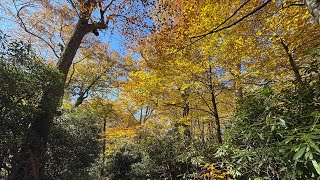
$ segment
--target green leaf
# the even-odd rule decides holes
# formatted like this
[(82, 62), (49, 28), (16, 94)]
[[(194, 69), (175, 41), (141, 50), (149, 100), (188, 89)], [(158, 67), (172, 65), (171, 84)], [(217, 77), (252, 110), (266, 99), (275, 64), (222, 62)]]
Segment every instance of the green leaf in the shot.
[(313, 160), (313, 155), (314, 154), (310, 153), (309, 158), (311, 160)]
[(310, 146), (315, 149), (318, 153), (320, 153), (320, 149), (319, 148), (315, 143), (311, 143)]
[(320, 167), (318, 163), (317, 164), (316, 160), (312, 160), (312, 163), (315, 169), (320, 176)]
[(282, 126), (286, 126), (286, 122), (281, 118), (279, 120), (280, 125)]
[(295, 138), (291, 136), (289, 137), (283, 141), (285, 142), (283, 143), (287, 144)]
[(309, 158), (310, 154), (310, 152), (306, 152), (305, 155), (305, 159), (307, 160)]
[(294, 155), (293, 160), (298, 160), (304, 153), (306, 149), (306, 147), (303, 147)]
[(309, 152), (310, 150), (310, 146), (308, 145), (307, 144), (306, 152)]

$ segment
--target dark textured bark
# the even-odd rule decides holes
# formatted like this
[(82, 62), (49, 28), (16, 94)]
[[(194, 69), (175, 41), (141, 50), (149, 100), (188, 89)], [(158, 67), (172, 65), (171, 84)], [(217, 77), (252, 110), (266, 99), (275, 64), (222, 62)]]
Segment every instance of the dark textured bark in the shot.
[(236, 75), (234, 85), (235, 90), (235, 94), (237, 101), (242, 101), (243, 99), (243, 91), (241, 79), (241, 63), (238, 63), (237, 66), (237, 70), (239, 75)]
[(67, 75), (71, 65), (74, 57), (75, 57), (76, 53), (79, 48), (82, 41), (82, 40), (86, 34), (92, 31), (92, 29), (94, 29), (93, 25), (89, 25), (86, 21), (79, 20), (79, 22), (78, 22), (74, 32), (66, 46), (59, 60), (57, 68), (59, 69), (59, 70), (63, 75), (63, 82), (66, 82)]
[(298, 83), (298, 84), (302, 86), (303, 84), (302, 78), (300, 74), (299, 69), (295, 62), (292, 54), (289, 50), (289, 48), (283, 41), (282, 39), (280, 42), (283, 47), (285, 51), (287, 56), (290, 63), (291, 69), (293, 70), (295, 77), (295, 78)]
[(62, 74), (61, 80), (59, 84), (56, 84), (56, 81), (51, 83), (50, 87), (44, 93), (41, 99), (39, 106), (40, 112), (31, 125), (30, 131), (26, 138), (24, 143), (21, 148), (18, 159), (18, 162), (16, 162), (13, 170), (8, 179), (13, 180), (18, 179), (37, 180), (44, 179), (44, 166), (45, 160), (46, 146), (48, 139), (50, 127), (56, 112), (60, 105), (61, 100), (64, 94), (64, 87), (69, 69), (84, 36), (91, 31), (92, 26), (88, 25), (86, 21), (79, 20), (74, 32), (59, 60), (57, 68)]
[[(4, 169), (5, 166), (4, 161), (4, 157), (5, 157), (3, 152), (0, 152), (0, 172), (3, 168)], [(0, 178), (1, 180), (2, 176), (0, 173)]]
[(222, 143), (222, 136), (220, 124), (220, 121), (218, 113), (216, 101), (213, 89), (211, 92), (211, 101), (213, 106), (214, 116), (215, 120), (216, 132), (218, 143)]
[[(106, 163), (106, 138), (107, 137), (103, 136), (103, 139), (102, 144), (103, 142), (102, 149), (102, 159), (103, 167)], [(103, 121), (102, 134), (105, 134), (106, 132), (107, 124), (107, 120), (105, 117)], [(104, 173), (104, 168), (101, 168), (100, 174), (102, 178), (105, 174)]]
[(80, 95), (77, 99), (74, 105), (74, 107), (76, 107), (80, 106), (87, 97), (88, 96), (84, 96), (84, 94), (80, 94)]
[(189, 103), (186, 103), (183, 108), (183, 112), (182, 115), (183, 117), (187, 117), (189, 113), (189, 109), (190, 111), (189, 107)]
[[(105, 158), (106, 144), (106, 139), (104, 136), (103, 143), (103, 153), (102, 151), (103, 155), (103, 163), (105, 163), (106, 158)], [(103, 126), (103, 134), (107, 133), (106, 132), (107, 125), (107, 121), (108, 120), (104, 119)]]
[(307, 4), (308, 10), (310, 13), (315, 19), (318, 24), (320, 24), (320, 0), (305, 0), (305, 2), (306, 6)]
[[(183, 101), (183, 108), (182, 117), (188, 117), (190, 110), (189, 99), (188, 101), (189, 97), (189, 88), (186, 88), (182, 94), (181, 93), (181, 97)], [(187, 139), (191, 140), (192, 136), (191, 138), (191, 130), (189, 125), (184, 124), (185, 129), (184, 132), (184, 137)]]
[(220, 124), (220, 121), (218, 113), (217, 105), (215, 96), (215, 92), (213, 83), (212, 74), (212, 69), (210, 66), (209, 73), (209, 86), (211, 98), (212, 107), (214, 118), (216, 130), (216, 134), (218, 143), (222, 143), (222, 136)]
[(181, 97), (183, 101), (183, 106), (182, 117), (187, 117), (189, 113), (190, 109), (189, 104), (189, 99), (188, 101), (189, 95), (189, 89), (187, 88), (185, 89), (184, 90), (181, 95)]

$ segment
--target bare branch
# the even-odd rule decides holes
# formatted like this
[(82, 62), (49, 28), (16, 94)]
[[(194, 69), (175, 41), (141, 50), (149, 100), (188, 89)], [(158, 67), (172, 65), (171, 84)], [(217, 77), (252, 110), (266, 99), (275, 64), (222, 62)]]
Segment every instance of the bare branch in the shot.
[(102, 6), (102, 2), (100, 1), (99, 0), (98, 5), (100, 13), (100, 22), (102, 23), (106, 23), (106, 24), (109, 22), (104, 22), (104, 15), (105, 13), (110, 7), (114, 1), (115, 0), (111, 0), (111, 1), (104, 9)]
[(125, 19), (127, 21), (129, 21), (129, 18), (124, 15), (118, 14), (112, 14), (108, 16), (107, 19), (106, 23), (107, 23), (111, 20), (113, 19), (111, 18), (117, 17), (121, 17)]
[[(230, 16), (217, 26), (211, 31), (209, 33), (217, 30), (229, 20), (235, 16), (249, 1), (250, 3), (250, 0), (246, 0), (240, 7), (236, 9), (232, 15)], [(191, 37), (194, 38), (205, 36), (209, 34), (204, 34), (202, 35)]]
[(76, 12), (78, 17), (80, 18), (80, 15), (76, 7), (75, 3), (71, 0), (67, 0), (67, 2), (69, 2), (73, 8), (74, 8)]
[(240, 18), (232, 23), (228, 25), (221, 28), (218, 28), (222, 25), (236, 14), (245, 4), (242, 4), (240, 7), (240, 9), (238, 8), (235, 13), (228, 18), (222, 23), (217, 26), (217, 27), (210, 31), (204, 34), (191, 37), (192, 38), (196, 38), (201, 39), (207, 36), (208, 35), (224, 30), (230, 28), (235, 25), (242, 21), (248, 17), (252, 15), (258, 11), (263, 8), (272, 1), (270, 0), (268, 0), (261, 5), (256, 8)]
[(144, 55), (142, 51), (140, 53), (142, 58), (148, 63), (149, 61)]
[(135, 121), (139, 123), (139, 122), (134, 115), (134, 114), (128, 107), (127, 109), (130, 114), (134, 119)]
[(283, 9), (288, 8), (292, 6), (305, 6), (305, 3), (301, 3), (297, 2), (299, 3), (292, 3), (288, 5), (284, 6), (282, 3), (282, 7)]
[[(181, 51), (191, 46), (197, 42), (203, 39), (207, 36), (211, 34), (217, 33), (217, 32), (225, 30), (230, 28), (239, 23), (250, 16), (262, 9), (273, 0), (268, 0), (261, 5), (257, 7), (256, 8), (232, 23), (226, 26), (222, 27), (221, 26), (224, 24), (236, 14), (247, 2), (247, 1), (240, 6), (232, 15), (225, 20), (212, 30), (204, 34), (194, 36), (190, 37), (190, 43), (186, 44), (187, 45), (182, 46), (175, 51), (164, 56), (166, 57), (172, 55)], [(222, 28), (219, 28), (220, 26)]]
[[(204, 112), (211, 114), (213, 113), (211, 112), (203, 109), (197, 108), (189, 107), (190, 109)], [(170, 106), (174, 106), (180, 108), (184, 108), (186, 107), (176, 104), (168, 103), (164, 105)]]
[(209, 109), (211, 114), (215, 114), (212, 112), (214, 112), (210, 105), (208, 103), (202, 95), (201, 97), (201, 95), (198, 91), (197, 94), (200, 98), (205, 104), (208, 108)]
[(63, 19), (61, 19), (61, 24), (59, 34), (59, 36), (63, 44), (61, 45), (63, 45), (63, 49), (60, 51), (62, 52), (66, 44), (63, 38), (63, 33), (62, 35), (63, 31), (63, 28), (67, 26), (68, 25), (63, 25)]
[(50, 48), (53, 52), (56, 57), (59, 58), (59, 56), (57, 52), (55, 50), (52, 44), (51, 44), (43, 38), (41, 36), (37, 35), (28, 29), (20, 15), (20, 12), (25, 8), (29, 6), (29, 4), (24, 5), (18, 9), (16, 4), (14, 3), (15, 8), (17, 12), (17, 16), (20, 21), (20, 28), (21, 26), (24, 30), (26, 32), (39, 39), (49, 46)]
[(108, 10), (115, 0), (111, 0), (109, 4), (104, 8), (103, 12), (106, 12)]

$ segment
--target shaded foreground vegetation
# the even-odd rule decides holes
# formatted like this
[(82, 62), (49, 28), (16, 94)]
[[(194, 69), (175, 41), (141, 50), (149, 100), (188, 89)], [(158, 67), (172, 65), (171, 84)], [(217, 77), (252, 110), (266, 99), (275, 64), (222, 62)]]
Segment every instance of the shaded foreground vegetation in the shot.
[[(101, 117), (96, 113), (80, 108), (63, 108), (58, 112), (53, 125), (47, 146), (48, 150), (46, 157), (45, 175), (46, 179), (97, 179), (101, 177), (107, 177), (111, 179), (191, 179), (260, 178), (275, 179), (279, 178), (296, 179), (316, 179), (320, 173), (319, 161), (320, 151), (319, 146), (320, 120), (320, 68), (318, 60), (318, 51), (315, 49), (313, 56), (314, 60), (302, 71), (303, 85), (289, 86), (277, 92), (273, 90), (273, 85), (266, 85), (247, 95), (238, 104), (236, 114), (230, 122), (224, 126), (224, 144), (218, 144), (208, 139), (204, 141), (200, 138), (191, 137), (188, 133), (190, 126), (177, 123), (162, 133), (157, 127), (138, 129), (133, 141), (107, 140), (109, 142), (101, 141)], [(29, 46), (21, 42), (14, 41), (3, 43), (1, 61), (1, 133), (1, 176), (4, 177), (9, 174), (15, 165), (15, 159), (27, 133), (33, 116), (38, 113), (39, 97), (45, 88), (49, 88), (45, 82), (60, 75), (56, 71), (34, 56)], [(116, 149), (106, 155), (102, 155), (102, 143), (109, 144), (118, 143)], [(115, 110), (109, 108), (110, 112)]]
[[(0, 2), (0, 9), (17, 22), (18, 31), (12, 30), (10, 36), (0, 33), (0, 179), (20, 180), (59, 179), (81, 180), (98, 179), (124, 180), (193, 179), (320, 179), (320, 41), (319, 13), (320, 2), (311, 0), (301, 1), (222, 1), (138, 1), (132, 0), (100, 1), (22, 1), (2, 10), (8, 4)], [(122, 53), (112, 50), (104, 40), (95, 39), (103, 29), (111, 34), (121, 32), (125, 37), (127, 52)]]

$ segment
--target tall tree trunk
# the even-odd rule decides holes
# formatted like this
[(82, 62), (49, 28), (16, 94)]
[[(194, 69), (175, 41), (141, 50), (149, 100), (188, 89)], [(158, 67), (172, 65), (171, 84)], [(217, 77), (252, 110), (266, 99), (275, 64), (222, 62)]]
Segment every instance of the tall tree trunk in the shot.
[(300, 86), (304, 85), (303, 84), (302, 78), (299, 71), (299, 67), (297, 66), (295, 62), (292, 54), (289, 50), (289, 47), (285, 44), (283, 40), (281, 38), (280, 42), (283, 47), (285, 51), (287, 56), (290, 63), (291, 68), (293, 71), (295, 75), (295, 78)]
[(216, 134), (218, 143), (222, 143), (222, 136), (220, 124), (220, 121), (218, 113), (217, 105), (216, 101), (215, 94), (214, 86), (212, 76), (212, 69), (210, 66), (209, 71), (209, 86), (211, 98), (212, 108), (215, 122)]
[(50, 127), (52, 123), (55, 114), (60, 105), (61, 100), (64, 94), (64, 86), (68, 73), (70, 67), (84, 36), (92, 30), (92, 26), (88, 25), (87, 21), (80, 20), (77, 24), (73, 34), (62, 54), (59, 60), (57, 68), (61, 73), (62, 75), (60, 83), (57, 84), (56, 81), (50, 83), (50, 87), (44, 93), (39, 104), (39, 108), (41, 111), (35, 119), (31, 125), (30, 131), (27, 136), (21, 148), (18, 159), (18, 162), (15, 163), (13, 170), (10, 175), (8, 179), (13, 180), (18, 179), (37, 180), (44, 179), (44, 166), (45, 162), (46, 146), (48, 139)]
[[(103, 140), (102, 144), (103, 142), (102, 149), (102, 160), (103, 166), (105, 165), (106, 161), (106, 138), (107, 137), (103, 136)], [(107, 120), (105, 117), (103, 121), (103, 126), (102, 133), (105, 134), (106, 132), (107, 124)], [(103, 167), (102, 169), (101, 167), (100, 175), (102, 178), (105, 174), (103, 173), (105, 172)]]
[[(187, 88), (182, 92), (181, 97), (183, 101), (183, 108), (182, 117), (187, 118), (189, 115), (190, 108), (189, 101), (189, 94), (190, 96), (189, 91), (190, 91), (189, 88)], [(184, 129), (185, 127), (184, 134), (184, 138), (191, 140), (191, 133), (190, 126), (185, 124), (186, 123), (183, 123)]]
[(218, 113), (216, 101), (213, 89), (211, 92), (211, 101), (213, 106), (214, 116), (215, 120), (216, 132), (218, 143), (222, 143), (222, 136), (220, 124), (220, 121)]
[(237, 67), (237, 73), (235, 79), (234, 86), (235, 90), (235, 94), (237, 101), (242, 101), (243, 99), (243, 91), (241, 77), (241, 63), (242, 62), (238, 63), (236, 69)]
[(183, 92), (181, 96), (183, 100), (183, 106), (182, 117), (187, 117), (189, 113), (190, 108), (189, 105), (189, 99), (188, 101), (189, 96), (188, 89), (186, 89), (184, 93)]
[(305, 4), (307, 5), (308, 9), (308, 10), (310, 13), (315, 19), (318, 24), (320, 24), (320, 1), (318, 0), (305, 0)]

